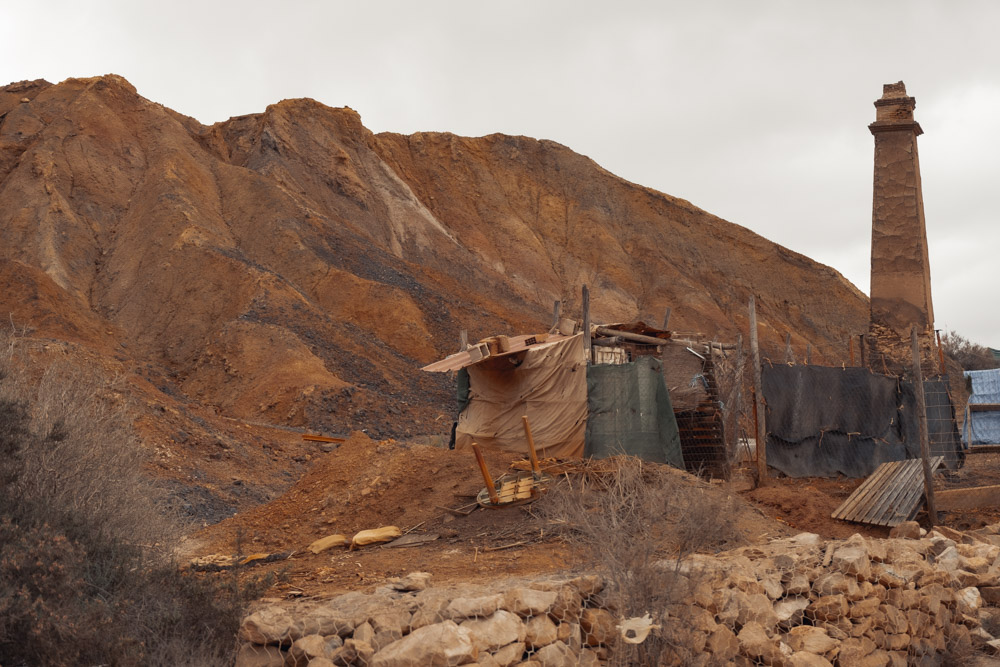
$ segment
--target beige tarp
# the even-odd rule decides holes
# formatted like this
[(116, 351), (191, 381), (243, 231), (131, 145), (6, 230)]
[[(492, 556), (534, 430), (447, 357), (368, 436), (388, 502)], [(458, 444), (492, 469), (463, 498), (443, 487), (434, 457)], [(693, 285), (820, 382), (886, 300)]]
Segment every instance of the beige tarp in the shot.
[(470, 383), (470, 402), (459, 417), (456, 433), (456, 447), (465, 448), (476, 442), (483, 446), (528, 453), (522, 418), (527, 415), (539, 457), (579, 458), (583, 457), (587, 412), (587, 388), (586, 365), (582, 333), (553, 343), (535, 346), (513, 356), (490, 359), (468, 367)]

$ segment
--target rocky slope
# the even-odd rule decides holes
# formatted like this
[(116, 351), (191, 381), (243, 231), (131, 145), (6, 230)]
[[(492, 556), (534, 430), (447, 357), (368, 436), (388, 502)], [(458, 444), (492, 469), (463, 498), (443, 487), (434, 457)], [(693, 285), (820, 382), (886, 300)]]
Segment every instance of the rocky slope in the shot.
[(618, 179), (587, 158), (553, 142), (501, 135), (473, 138), (434, 133), (373, 135), (350, 108), (333, 109), (311, 100), (285, 100), (259, 113), (207, 126), (143, 98), (123, 78), (111, 75), (52, 84), (41, 80), (0, 87), (0, 308), (34, 345), (38, 359), (87, 357), (109, 376), (126, 376), (137, 391), (141, 425), (162, 467), (187, 483), (224, 484), (233, 476), (281, 485), (278, 470), (307, 455), (295, 435), (264, 428), (265, 424), (338, 432), (363, 428), (373, 435), (402, 437), (445, 432), (453, 407), (448, 379), (415, 372), (422, 365), (454, 350), (463, 327), (473, 339), (489, 334), (530, 331), (547, 325), (553, 299), (563, 299), (565, 313), (578, 317), (580, 285), (591, 286), (595, 320), (661, 318), (664, 307), (673, 307), (671, 327), (731, 340), (746, 327), (746, 302), (756, 293), (765, 346), (776, 346), (789, 331), (797, 348), (812, 343), (815, 357), (841, 362), (847, 334), (867, 329), (867, 298), (836, 272), (676, 198)]

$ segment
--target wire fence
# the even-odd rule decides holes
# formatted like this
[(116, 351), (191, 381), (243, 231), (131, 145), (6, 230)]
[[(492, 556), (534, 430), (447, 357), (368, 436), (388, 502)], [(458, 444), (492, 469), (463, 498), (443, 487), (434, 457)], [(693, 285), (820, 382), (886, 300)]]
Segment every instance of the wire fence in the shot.
[[(881, 344), (871, 336), (859, 338), (855, 345), (846, 345), (841, 363), (811, 364), (812, 348), (794, 351), (788, 341), (784, 347), (772, 346), (761, 350), (763, 415), (756, 414), (752, 358), (741, 342), (727, 350), (713, 350), (704, 363), (704, 372), (712, 378), (706, 393), (718, 407), (719, 439), (714, 445), (684, 439), (683, 412), (677, 412), (686, 462), (693, 459), (716, 476), (728, 476), (734, 467), (752, 467), (758, 462), (757, 425), (762, 418), (767, 438), (763, 444), (768, 467), (791, 476), (868, 476), (881, 462), (920, 457), (921, 431), (925, 423), (930, 456), (944, 456), (944, 468), (958, 469), (966, 459), (961, 437), (963, 418), (964, 395), (960, 395), (964, 381), (939, 372), (947, 369), (932, 340), (921, 340), (916, 356), (899, 341)], [(920, 366), (925, 409), (921, 420), (915, 375)]]

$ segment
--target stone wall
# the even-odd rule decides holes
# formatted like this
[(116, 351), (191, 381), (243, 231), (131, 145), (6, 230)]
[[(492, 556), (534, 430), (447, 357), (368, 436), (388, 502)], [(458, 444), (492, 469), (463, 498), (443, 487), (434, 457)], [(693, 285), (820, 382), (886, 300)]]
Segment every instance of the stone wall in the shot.
[(669, 609), (649, 610), (652, 619), (633, 619), (625, 636), (601, 577), (592, 575), (442, 587), (430, 587), (427, 573), (414, 573), (368, 593), (352, 592), (323, 603), (291, 607), (264, 605), (243, 621), (238, 667), (365, 665), (383, 667), (437, 665), (597, 665), (633, 654), (647, 627), (649, 643), (670, 635), (658, 645), (659, 664), (711, 665), (754, 664), (802, 666), (939, 664), (1000, 643), (983, 628), (1000, 626), (1000, 611), (989, 606), (1000, 601), (1000, 525), (968, 534), (940, 528), (927, 533), (911, 522), (897, 529), (893, 538), (878, 541), (856, 535), (847, 540), (826, 541), (810, 533), (713, 556), (699, 556), (663, 565), (690, 585)]

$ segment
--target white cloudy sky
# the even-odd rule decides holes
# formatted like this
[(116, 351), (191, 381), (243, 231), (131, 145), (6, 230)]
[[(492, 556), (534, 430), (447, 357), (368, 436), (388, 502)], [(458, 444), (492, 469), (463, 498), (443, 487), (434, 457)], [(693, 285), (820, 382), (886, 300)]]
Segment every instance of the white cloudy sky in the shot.
[(904, 80), (925, 133), (919, 140), (937, 325), (1000, 348), (999, 268), (1000, 242), (995, 190), (1000, 171), (1000, 38), (1000, 3), (989, 1), (820, 1), (620, 2), (513, 0), (501, 2), (384, 1), (96, 1), (0, 0), (0, 83), (41, 77), (51, 81), (113, 72), (125, 76), (146, 97), (207, 123), (262, 110), (268, 104), (288, 97), (311, 97), (331, 106), (352, 106), (373, 131), (447, 131), (473, 136), (502, 132), (556, 140), (627, 179), (672, 194), (838, 269), (864, 291), (868, 291), (873, 140), (868, 130), (883, 83)]

